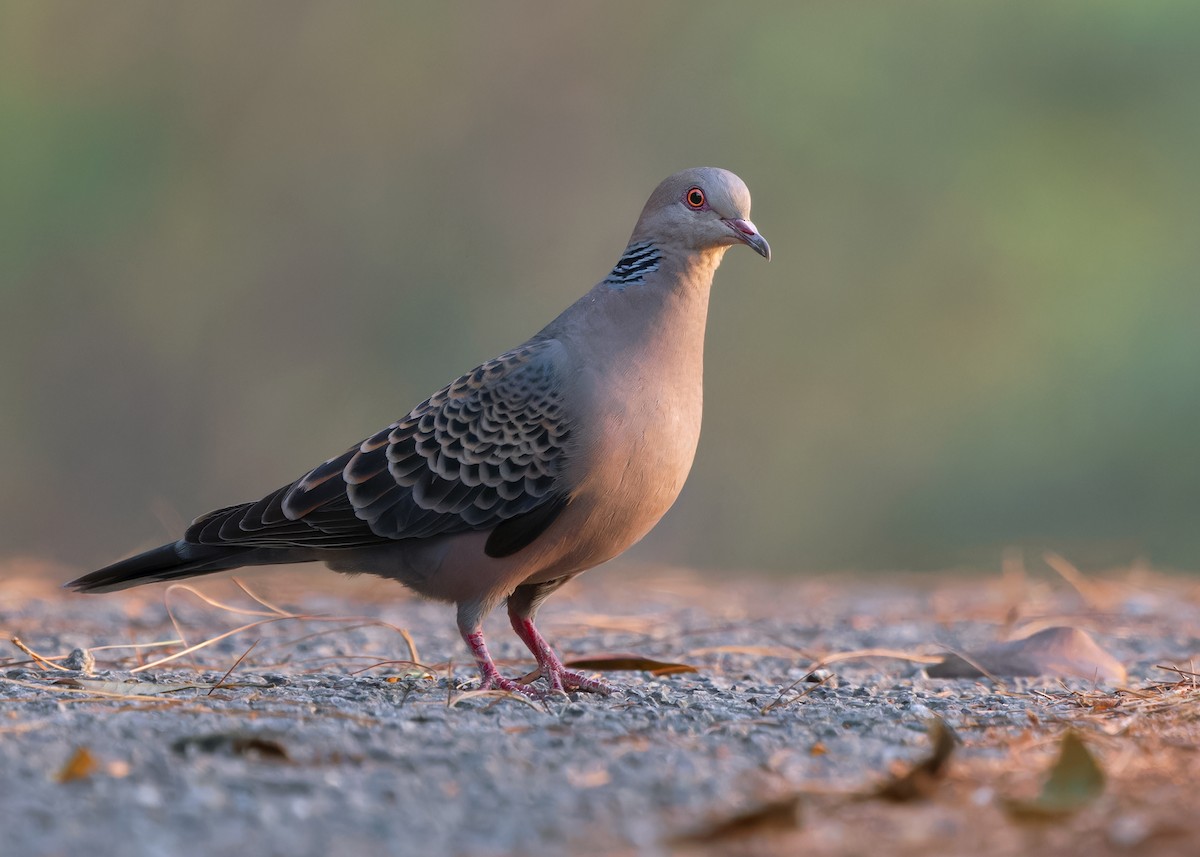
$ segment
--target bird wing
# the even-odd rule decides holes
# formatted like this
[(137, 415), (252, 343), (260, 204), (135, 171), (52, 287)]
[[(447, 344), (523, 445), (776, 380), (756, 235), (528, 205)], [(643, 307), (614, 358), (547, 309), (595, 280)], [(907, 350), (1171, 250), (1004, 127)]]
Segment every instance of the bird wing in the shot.
[(184, 538), (195, 543), (271, 547), (352, 548), (467, 531), (494, 530), (485, 550), (494, 557), (515, 553), (545, 531), (570, 500), (563, 476), (572, 426), (562, 406), (564, 349), (557, 340), (535, 340), (487, 362), (443, 388), (398, 421), (257, 502), (217, 510), (195, 521)]

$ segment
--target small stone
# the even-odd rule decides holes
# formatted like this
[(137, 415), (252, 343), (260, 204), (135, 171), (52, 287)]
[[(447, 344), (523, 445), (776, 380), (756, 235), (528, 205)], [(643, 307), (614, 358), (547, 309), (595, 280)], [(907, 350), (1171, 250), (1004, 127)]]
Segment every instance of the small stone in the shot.
[(94, 675), (95, 659), (90, 650), (81, 648), (74, 648), (63, 661), (62, 665), (65, 669), (78, 671), (85, 675)]
[(1147, 819), (1139, 815), (1122, 815), (1114, 819), (1108, 827), (1107, 834), (1110, 842), (1119, 847), (1132, 848), (1141, 844), (1150, 836), (1153, 831)]

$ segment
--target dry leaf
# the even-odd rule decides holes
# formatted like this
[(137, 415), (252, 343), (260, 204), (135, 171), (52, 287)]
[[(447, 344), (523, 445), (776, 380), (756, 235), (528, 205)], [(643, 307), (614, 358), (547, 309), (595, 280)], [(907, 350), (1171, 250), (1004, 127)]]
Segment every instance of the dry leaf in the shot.
[(782, 832), (799, 829), (801, 822), (799, 794), (793, 794), (723, 819), (696, 831), (675, 837), (672, 841), (676, 843), (707, 843), (717, 840), (726, 840), (745, 837), (766, 832)]
[(520, 703), (539, 711), (545, 711), (544, 706), (520, 693), (495, 689), (487, 690), (474, 690), (462, 692), (449, 701), (447, 707), (453, 709), (463, 702), (478, 698), (493, 699), (497, 701), (504, 700), (509, 700)]
[(193, 749), (202, 752), (238, 755), (262, 760), (283, 761), (290, 761), (290, 757), (282, 744), (274, 739), (258, 735), (233, 732), (220, 732), (181, 738), (172, 743), (172, 749), (181, 754)]
[(986, 675), (1001, 677), (1024, 676), (1053, 676), (1095, 679), (1119, 683), (1126, 679), (1126, 670), (1116, 659), (1099, 647), (1089, 635), (1080, 629), (1062, 626), (1045, 629), (1022, 639), (996, 644), (977, 651), (966, 653), (966, 657), (948, 653), (940, 663), (926, 668), (929, 677), (944, 678), (980, 677)]
[(1103, 791), (1105, 784), (1105, 774), (1076, 731), (1068, 729), (1063, 735), (1060, 747), (1060, 753), (1038, 797), (1029, 801), (1008, 800), (1004, 804), (1009, 813), (1016, 818), (1026, 820), (1044, 820), (1057, 818), (1077, 811), (1095, 800)]
[(95, 773), (99, 768), (99, 763), (93, 754), (85, 747), (78, 747), (54, 777), (55, 782), (63, 783), (86, 778)]
[[(135, 680), (119, 681), (92, 679), (69, 678), (56, 681), (54, 684), (87, 691), (98, 694), (116, 696), (144, 696), (165, 694), (189, 689), (206, 690), (216, 689), (216, 685), (201, 683), (166, 683), (144, 682)], [(235, 687), (232, 683), (223, 687)]]
[(602, 654), (565, 661), (565, 665), (581, 669), (601, 671), (646, 671), (655, 676), (660, 676), (683, 673), (696, 673), (699, 669), (688, 664), (659, 661), (634, 654), (618, 653), (620, 654)]
[(930, 798), (948, 770), (948, 762), (958, 742), (958, 738), (951, 727), (941, 717), (934, 717), (928, 723), (928, 733), (932, 746), (930, 755), (906, 772), (881, 785), (872, 796), (899, 802)]

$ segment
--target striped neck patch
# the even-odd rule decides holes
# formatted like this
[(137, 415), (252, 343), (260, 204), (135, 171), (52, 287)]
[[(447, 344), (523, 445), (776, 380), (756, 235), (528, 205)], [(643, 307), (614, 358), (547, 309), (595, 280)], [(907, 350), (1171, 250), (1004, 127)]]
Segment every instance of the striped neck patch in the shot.
[(658, 248), (651, 242), (636, 242), (628, 246), (612, 271), (604, 281), (607, 284), (619, 288), (629, 285), (643, 282), (645, 274), (658, 270), (661, 254)]

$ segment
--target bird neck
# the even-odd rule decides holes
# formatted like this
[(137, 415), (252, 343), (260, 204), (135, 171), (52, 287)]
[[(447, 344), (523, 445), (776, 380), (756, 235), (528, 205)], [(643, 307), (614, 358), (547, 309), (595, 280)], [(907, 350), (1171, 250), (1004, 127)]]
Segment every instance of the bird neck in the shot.
[(707, 289), (726, 249), (722, 247), (699, 252), (674, 248), (665, 248), (650, 240), (633, 240), (626, 248), (608, 276), (599, 285), (617, 290), (646, 285), (648, 278), (657, 285), (664, 280), (672, 284), (686, 287), (699, 285)]
[(678, 351), (681, 360), (698, 368), (701, 362), (709, 296), (714, 273), (724, 253), (725, 247), (701, 252), (643, 241), (635, 241), (628, 246), (609, 275), (565, 313), (547, 332), (563, 324), (588, 328), (588, 342), (621, 343), (621, 348), (635, 352), (642, 348), (652, 350), (661, 360)]
[(676, 247), (664, 247), (653, 241), (633, 240), (625, 249), (610, 273), (600, 282), (599, 287), (617, 290), (636, 289), (650, 285), (649, 290), (672, 292), (682, 289), (692, 292), (700, 289), (704, 300), (708, 301), (708, 288), (712, 285), (714, 273), (727, 247), (715, 247), (705, 251), (684, 250)]
[(633, 241), (627, 247), (609, 275), (603, 280), (603, 284), (615, 289), (623, 289), (629, 286), (644, 284), (646, 275), (658, 271), (663, 257), (662, 250), (652, 241)]
[[(604, 344), (600, 352), (620, 351), (650, 346), (665, 352), (702, 350), (709, 295), (714, 273), (726, 248), (699, 252), (636, 240), (628, 246), (609, 275), (562, 313), (537, 335), (542, 338), (569, 337), (586, 350), (594, 343)], [(587, 354), (585, 360), (604, 355)]]

